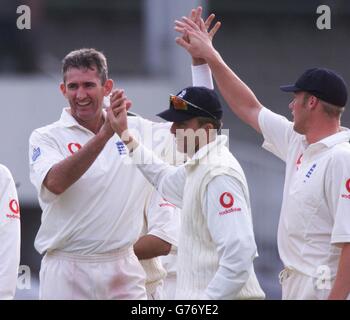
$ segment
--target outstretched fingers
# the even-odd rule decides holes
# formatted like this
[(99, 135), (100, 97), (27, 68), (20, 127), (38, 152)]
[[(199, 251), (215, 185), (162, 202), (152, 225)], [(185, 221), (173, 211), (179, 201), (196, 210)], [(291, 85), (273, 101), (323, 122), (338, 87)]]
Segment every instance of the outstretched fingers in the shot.
[(218, 21), (209, 32), (209, 37), (210, 35), (211, 39), (215, 36), (216, 32), (220, 29), (221, 25), (221, 23), (222, 22)]
[(201, 8), (200, 6), (196, 8), (195, 11), (194, 19), (191, 20), (194, 21), (195, 24), (198, 25), (201, 18), (202, 12), (202, 6)]
[(210, 14), (207, 18), (205, 22), (205, 26), (208, 31), (212, 23), (215, 18), (215, 14), (211, 13), (213, 14)]

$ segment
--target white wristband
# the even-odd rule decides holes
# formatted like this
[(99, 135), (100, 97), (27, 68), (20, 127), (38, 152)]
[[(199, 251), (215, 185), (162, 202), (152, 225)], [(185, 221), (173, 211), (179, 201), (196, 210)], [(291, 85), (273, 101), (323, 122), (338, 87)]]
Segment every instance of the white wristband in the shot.
[(192, 74), (192, 80), (193, 86), (203, 86), (210, 89), (214, 89), (212, 74), (208, 64), (201, 64), (203, 65), (192, 66), (194, 65), (191, 66)]

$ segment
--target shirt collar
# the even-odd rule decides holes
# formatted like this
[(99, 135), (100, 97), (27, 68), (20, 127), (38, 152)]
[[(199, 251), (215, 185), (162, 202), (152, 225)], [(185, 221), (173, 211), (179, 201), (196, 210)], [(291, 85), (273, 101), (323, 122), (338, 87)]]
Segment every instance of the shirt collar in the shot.
[(314, 145), (322, 145), (328, 148), (329, 148), (337, 144), (345, 142), (349, 142), (350, 138), (350, 131), (348, 128), (342, 127), (341, 126), (341, 131), (332, 135), (329, 136), (313, 144)]
[[(88, 130), (77, 122), (77, 121), (71, 114), (71, 108), (69, 107), (65, 107), (67, 108), (63, 108), (60, 118), (60, 120), (59, 120), (62, 125), (69, 128), (70, 127), (77, 127), (82, 128), (86, 130)], [(105, 117), (106, 119), (106, 110), (102, 109), (104, 119)]]
[(68, 107), (63, 109), (61, 114), (60, 121), (63, 126), (68, 127), (78, 126), (81, 127), (81, 126), (71, 114), (70, 111), (72, 109)]

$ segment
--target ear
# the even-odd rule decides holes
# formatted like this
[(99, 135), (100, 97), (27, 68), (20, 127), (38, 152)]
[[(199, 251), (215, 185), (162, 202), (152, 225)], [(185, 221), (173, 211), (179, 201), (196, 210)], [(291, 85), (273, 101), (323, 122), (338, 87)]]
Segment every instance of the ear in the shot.
[(104, 85), (103, 84), (104, 90), (104, 96), (108, 96), (111, 92), (113, 88), (114, 84), (113, 80), (111, 79), (107, 79)]
[(314, 96), (310, 96), (309, 99), (308, 103), (310, 107), (311, 110), (314, 110), (316, 107), (319, 101), (319, 99), (318, 98)]
[(60, 85), (60, 89), (63, 95), (66, 97), (66, 87), (64, 83), (62, 82)]

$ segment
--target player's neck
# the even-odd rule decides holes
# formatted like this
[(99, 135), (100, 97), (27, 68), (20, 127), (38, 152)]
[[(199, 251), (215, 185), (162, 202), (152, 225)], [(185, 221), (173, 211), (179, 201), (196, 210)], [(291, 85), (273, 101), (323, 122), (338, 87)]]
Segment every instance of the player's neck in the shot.
[(90, 120), (86, 120), (76, 119), (79, 124), (85, 128), (89, 130), (95, 134), (97, 134), (100, 130), (104, 123), (104, 118), (102, 112), (100, 115)]
[(311, 127), (305, 135), (308, 143), (311, 144), (315, 143), (325, 138), (337, 133), (341, 130), (339, 120), (335, 119), (324, 121), (319, 121), (318, 123)]

